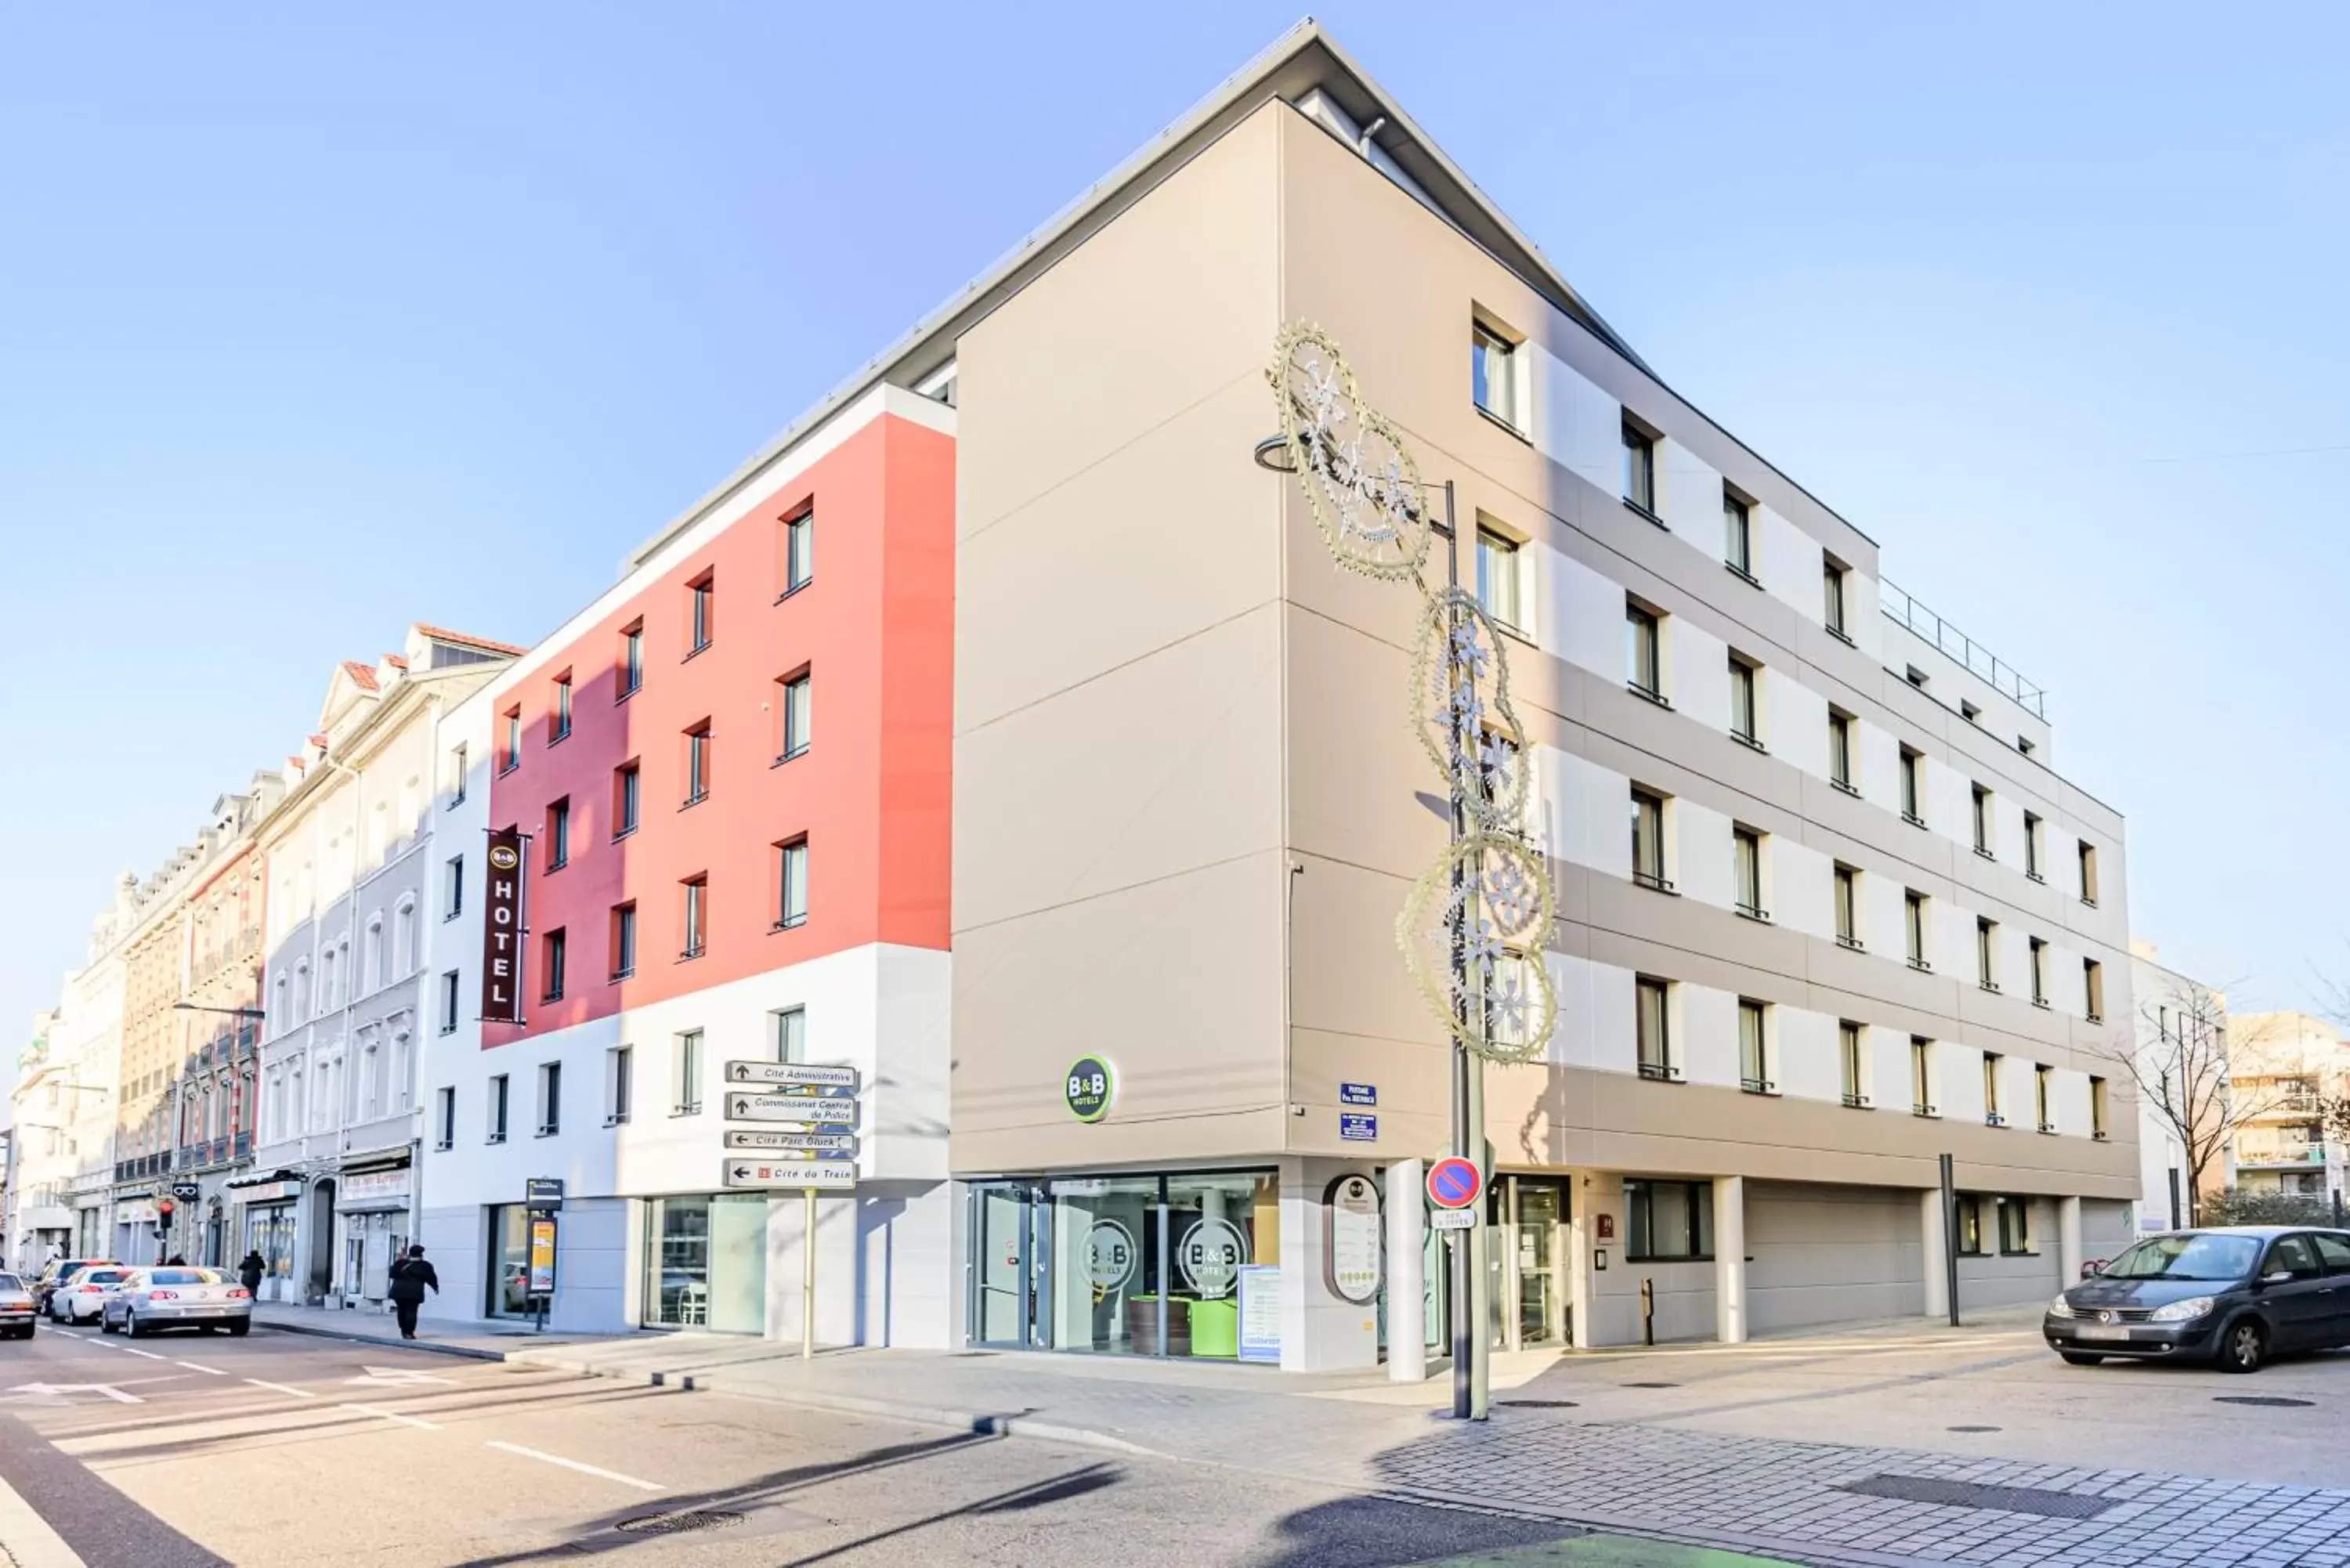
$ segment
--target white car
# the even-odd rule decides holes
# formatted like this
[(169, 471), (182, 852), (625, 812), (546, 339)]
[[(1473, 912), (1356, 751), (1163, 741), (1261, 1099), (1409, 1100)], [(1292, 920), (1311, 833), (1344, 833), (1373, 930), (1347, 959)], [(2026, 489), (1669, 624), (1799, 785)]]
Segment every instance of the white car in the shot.
[(108, 1266), (81, 1269), (51, 1293), (48, 1312), (55, 1322), (67, 1324), (77, 1324), (100, 1320), (106, 1302), (133, 1272), (123, 1267)]
[(134, 1339), (172, 1327), (192, 1327), (206, 1332), (217, 1326), (239, 1337), (250, 1332), (252, 1302), (250, 1293), (215, 1270), (181, 1265), (160, 1265), (134, 1272), (106, 1298), (100, 1326), (106, 1334), (121, 1330)]

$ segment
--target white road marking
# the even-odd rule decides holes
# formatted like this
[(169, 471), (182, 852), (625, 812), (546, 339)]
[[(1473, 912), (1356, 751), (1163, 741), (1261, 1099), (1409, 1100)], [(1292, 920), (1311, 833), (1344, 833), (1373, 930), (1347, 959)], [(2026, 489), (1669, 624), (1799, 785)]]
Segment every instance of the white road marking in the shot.
[(286, 1395), (304, 1398), (314, 1398), (319, 1397), (313, 1392), (277, 1383), (250, 1377), (242, 1379), (249, 1384)]
[(424, 1429), (439, 1429), (438, 1424), (376, 1407), (353, 1403), (341, 1403), (338, 1407), (373, 1417), (401, 1423)]
[(215, 1376), (229, 1376), (224, 1370), (184, 1360), (179, 1360), (174, 1364), (200, 1372)]
[(85, 1568), (84, 1562), (20, 1494), (0, 1480), (0, 1539), (5, 1539), (8, 1557), (22, 1568)]
[(348, 1384), (359, 1386), (397, 1386), (421, 1385), (453, 1386), (454, 1380), (409, 1369), (366, 1365), (362, 1376), (345, 1380)]
[(63, 1395), (79, 1392), (96, 1392), (117, 1403), (144, 1403), (140, 1397), (125, 1393), (110, 1385), (96, 1384), (72, 1385), (55, 1385), (45, 1383), (33, 1383), (16, 1386), (9, 1392), (47, 1396)]
[(116, 1345), (115, 1348), (120, 1349), (129, 1354), (149, 1359), (166, 1360), (170, 1358), (158, 1354), (138, 1349), (126, 1345)]
[(498, 1440), (489, 1440), (484, 1446), (505, 1452), (529, 1458), (579, 1472), (615, 1481), (649, 1491), (667, 1490), (662, 1483), (649, 1481), (519, 1445)]

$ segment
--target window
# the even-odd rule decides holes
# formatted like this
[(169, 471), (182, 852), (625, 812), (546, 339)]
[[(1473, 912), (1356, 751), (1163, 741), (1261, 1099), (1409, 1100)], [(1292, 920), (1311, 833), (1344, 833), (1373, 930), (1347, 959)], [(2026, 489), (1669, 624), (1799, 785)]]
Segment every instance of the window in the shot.
[(1757, 666), (1733, 653), (1729, 658), (1729, 675), (1731, 698), (1730, 728), (1733, 738), (1757, 749), (1762, 749), (1758, 729)]
[(1672, 891), (1672, 885), (1666, 876), (1663, 827), (1664, 804), (1660, 797), (1636, 788), (1631, 792), (1630, 804), (1633, 877), (1639, 885), (1659, 891)]
[(1971, 792), (1973, 847), (1976, 854), (1987, 857), (1995, 857), (1993, 843), (1993, 811), (1991, 792), (1980, 785), (1974, 785)]
[(560, 1128), (561, 1067), (560, 1062), (546, 1062), (538, 1068), (538, 1096), (536, 1137), (556, 1136)]
[(1842, 1103), (1849, 1108), (1869, 1108), (1870, 1103), (1866, 1091), (1866, 1058), (1863, 1025), (1853, 1021), (1839, 1021), (1838, 1038), (1842, 1084)]
[(1979, 917), (1977, 921), (1976, 940), (1980, 989), (1995, 993), (2001, 990), (1995, 972), (1995, 956), (1997, 939), (1997, 927), (1995, 922), (1987, 918)]
[(2003, 1057), (1997, 1053), (1984, 1052), (1982, 1055), (1982, 1089), (1986, 1125), (1996, 1127), (2003, 1126), (2005, 1119), (2002, 1112), (2000, 1090), (2000, 1084)]
[(1981, 1256), (1984, 1251), (1981, 1220), (1981, 1199), (1971, 1195), (1960, 1195), (1956, 1199), (1958, 1217), (1958, 1251), (1960, 1256)]
[(440, 987), (440, 1032), (444, 1034), (455, 1033), (459, 1020), (460, 976), (458, 971), (453, 970), (442, 973)]
[(1908, 961), (1910, 968), (1930, 971), (1931, 964), (1928, 957), (1927, 896), (1914, 890), (1905, 890), (1905, 922)]
[(636, 967), (637, 941), (637, 909), (632, 901), (614, 907), (610, 913), (610, 977), (616, 981), (632, 976)]
[(542, 962), (544, 981), (543, 1000), (550, 1002), (560, 1000), (564, 994), (567, 950), (567, 940), (566, 930), (559, 928), (546, 932), (542, 940)]
[(676, 1035), (674, 1061), (673, 1115), (699, 1115), (702, 1108), (702, 1031), (691, 1029)]
[(1962, 699), (1960, 705), (1962, 719), (1970, 723), (1979, 723), (1981, 711), (1981, 706), (1968, 700)]
[(707, 896), (706, 873), (685, 879), (682, 883), (683, 899), (682, 959), (696, 959), (703, 955), (706, 932)]
[(2078, 842), (2079, 893), (2081, 902), (2095, 908), (2098, 900), (2098, 885), (2096, 854), (2095, 847), (2086, 839)]
[(506, 710), (504, 718), (504, 752), (501, 772), (509, 772), (519, 765), (522, 727), (521, 707), (517, 704)]
[(630, 697), (641, 688), (643, 670), (643, 623), (640, 618), (621, 631), (616, 701)]
[(1654, 468), (1655, 456), (1653, 438), (1626, 421), (1621, 428), (1624, 452), (1624, 499), (1653, 519), (1657, 512)]
[(2049, 1005), (2045, 989), (2045, 957), (2048, 943), (2039, 938), (2030, 938), (2028, 943), (2032, 1000), (2034, 1005), (2045, 1008)]
[(2026, 757), (2031, 757), (2036, 750), (2034, 742), (2027, 737), (2020, 735), (2015, 742), (2020, 754)]
[(811, 507), (789, 520), (784, 526), (785, 582), (783, 591), (786, 595), (796, 592), (812, 581), (814, 512)]
[(2024, 869), (2027, 877), (2035, 881), (2045, 881), (2040, 865), (2042, 818), (2027, 811), (2023, 815), (2023, 847)]
[(1828, 714), (1830, 781), (1833, 785), (1847, 794), (1859, 794), (1853, 775), (1854, 752), (1854, 717), (1831, 708)]
[(489, 1079), (489, 1125), (486, 1141), (494, 1145), (505, 1142), (507, 1135), (509, 1094), (509, 1077), (505, 1075), (496, 1075)]
[(1911, 1036), (1910, 1050), (1914, 1113), (1922, 1116), (1935, 1116), (1939, 1114), (1933, 1093), (1932, 1061), (1932, 1042), (1921, 1036)]
[(806, 838), (777, 844), (778, 891), (778, 912), (774, 929), (795, 928), (806, 923), (808, 912), (808, 846)]
[(1836, 939), (1840, 946), (1856, 950), (1865, 950), (1865, 943), (1858, 934), (1859, 872), (1849, 865), (1838, 864), (1834, 867), (1834, 898)]
[(1921, 776), (1924, 765), (1921, 753), (1904, 745), (1899, 753), (1899, 772), (1902, 814), (1905, 820), (1915, 826), (1924, 827)]
[(463, 912), (464, 872), (463, 856), (449, 857), (444, 868), (444, 919), (452, 919)]
[(1672, 1080), (1679, 1076), (1671, 1060), (1667, 981), (1641, 976), (1636, 981), (1636, 1023), (1638, 1074), (1644, 1079)]
[(777, 708), (779, 728), (777, 759), (778, 763), (797, 757), (807, 750), (812, 737), (812, 675), (805, 670), (779, 680)]
[(1905, 678), (1911, 686), (1920, 691), (1928, 690), (1930, 679), (1926, 672), (1915, 665), (1908, 665), (1905, 670)]
[(1475, 589), (1478, 605), (1498, 623), (1516, 629), (1523, 625), (1520, 610), (1518, 542), (1481, 524), (1476, 535)]
[(392, 961), (398, 967), (398, 973), (402, 976), (414, 972), (421, 964), (421, 933), (413, 894), (401, 900), (394, 913)]
[(2001, 1251), (2005, 1254), (2027, 1254), (2033, 1251), (2029, 1224), (2030, 1204), (2028, 1199), (2007, 1197), (1997, 1199)]
[(1654, 701), (1662, 701), (1660, 625), (1656, 614), (1627, 599), (1627, 682), (1635, 691)]
[(714, 572), (705, 572), (688, 586), (690, 639), (688, 658), (710, 647), (714, 632)]
[(469, 768), (468, 762), (468, 746), (461, 742), (451, 750), (449, 761), (450, 782), (448, 805), (452, 807), (461, 803), (466, 798)]
[(1479, 322), (1472, 327), (1472, 397), (1475, 406), (1513, 430), (1521, 428), (1517, 414), (1515, 345), (1497, 331)]
[(434, 1149), (445, 1152), (454, 1147), (455, 1090), (453, 1086), (441, 1086), (435, 1092), (434, 1133)]
[(2084, 960), (2085, 993), (2084, 997), (2086, 1020), (2091, 1023), (2102, 1023), (2104, 1012), (2104, 1002), (2101, 963), (2095, 960)]
[(1830, 557), (1824, 560), (1824, 626), (1830, 633), (1847, 642), (1851, 640), (1846, 625), (1846, 583), (1847, 568)]
[(622, 1045), (608, 1049), (606, 1072), (607, 1108), (606, 1126), (615, 1126), (628, 1122), (630, 1118), (633, 1086), (633, 1051), (631, 1046)]
[(552, 744), (567, 737), (572, 730), (573, 680), (571, 672), (567, 670), (554, 679), (550, 710), (548, 743)]
[(683, 806), (691, 806), (706, 799), (709, 792), (710, 781), (712, 728), (709, 719), (703, 719), (684, 732), (686, 791)]
[(2092, 1138), (2102, 1141), (2108, 1137), (2107, 1112), (2108, 1084), (2106, 1079), (2101, 1076), (2092, 1075), (2089, 1079), (2089, 1101)]
[(806, 1059), (806, 1031), (804, 1007), (794, 1007), (777, 1011), (771, 1015), (774, 1022), (773, 1034), (777, 1062), (786, 1064), (804, 1063)]
[(566, 796), (548, 805), (546, 817), (547, 868), (550, 872), (563, 869), (568, 863), (570, 842), (570, 804)]
[(1762, 906), (1762, 854), (1761, 835), (1744, 826), (1733, 826), (1735, 895), (1738, 912), (1752, 919), (1768, 920), (1769, 913)]
[(2053, 1091), (2054, 1067), (2043, 1064), (2034, 1064), (2034, 1097), (2036, 1127), (2043, 1134), (2055, 1134), (2058, 1130), (2054, 1116)]
[(1749, 504), (1725, 489), (1721, 499), (1725, 529), (1725, 564), (1734, 572), (1750, 581), (1753, 581), (1751, 544), (1751, 515)]
[(614, 770), (612, 818), (615, 825), (613, 836), (617, 840), (634, 833), (639, 826), (640, 807), (640, 774), (639, 762), (632, 760)]
[(1758, 1001), (1742, 998), (1739, 1002), (1739, 1031), (1741, 1059), (1741, 1087), (1746, 1092), (1759, 1094), (1775, 1094), (1775, 1084), (1771, 1080), (1767, 1046), (1767, 1023), (1765, 1004)]
[(1629, 1179), (1624, 1183), (1627, 1213), (1626, 1262), (1711, 1260), (1713, 1245), (1712, 1187), (1710, 1182), (1665, 1181)]

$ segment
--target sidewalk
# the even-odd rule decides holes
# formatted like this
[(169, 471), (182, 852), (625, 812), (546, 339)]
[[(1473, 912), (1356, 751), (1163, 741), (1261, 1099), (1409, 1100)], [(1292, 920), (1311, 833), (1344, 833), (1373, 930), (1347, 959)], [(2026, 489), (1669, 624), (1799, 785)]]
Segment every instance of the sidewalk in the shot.
[(255, 1303), (253, 1317), (256, 1325), (267, 1329), (486, 1360), (504, 1360), (516, 1349), (624, 1342), (650, 1336), (625, 1334), (618, 1334), (535, 1333), (525, 1324), (505, 1320), (421, 1319), (416, 1341), (402, 1340), (395, 1319), (389, 1311), (316, 1307), (265, 1302)]

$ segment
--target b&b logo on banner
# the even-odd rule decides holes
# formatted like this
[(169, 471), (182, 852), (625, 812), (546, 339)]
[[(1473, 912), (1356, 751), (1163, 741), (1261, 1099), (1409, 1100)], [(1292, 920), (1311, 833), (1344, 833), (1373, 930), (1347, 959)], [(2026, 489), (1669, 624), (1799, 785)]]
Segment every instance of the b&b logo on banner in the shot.
[(523, 1023), (520, 1003), (519, 962), (522, 925), (522, 836), (516, 827), (492, 832), (489, 836), (484, 909), (481, 1016), (484, 1022)]

